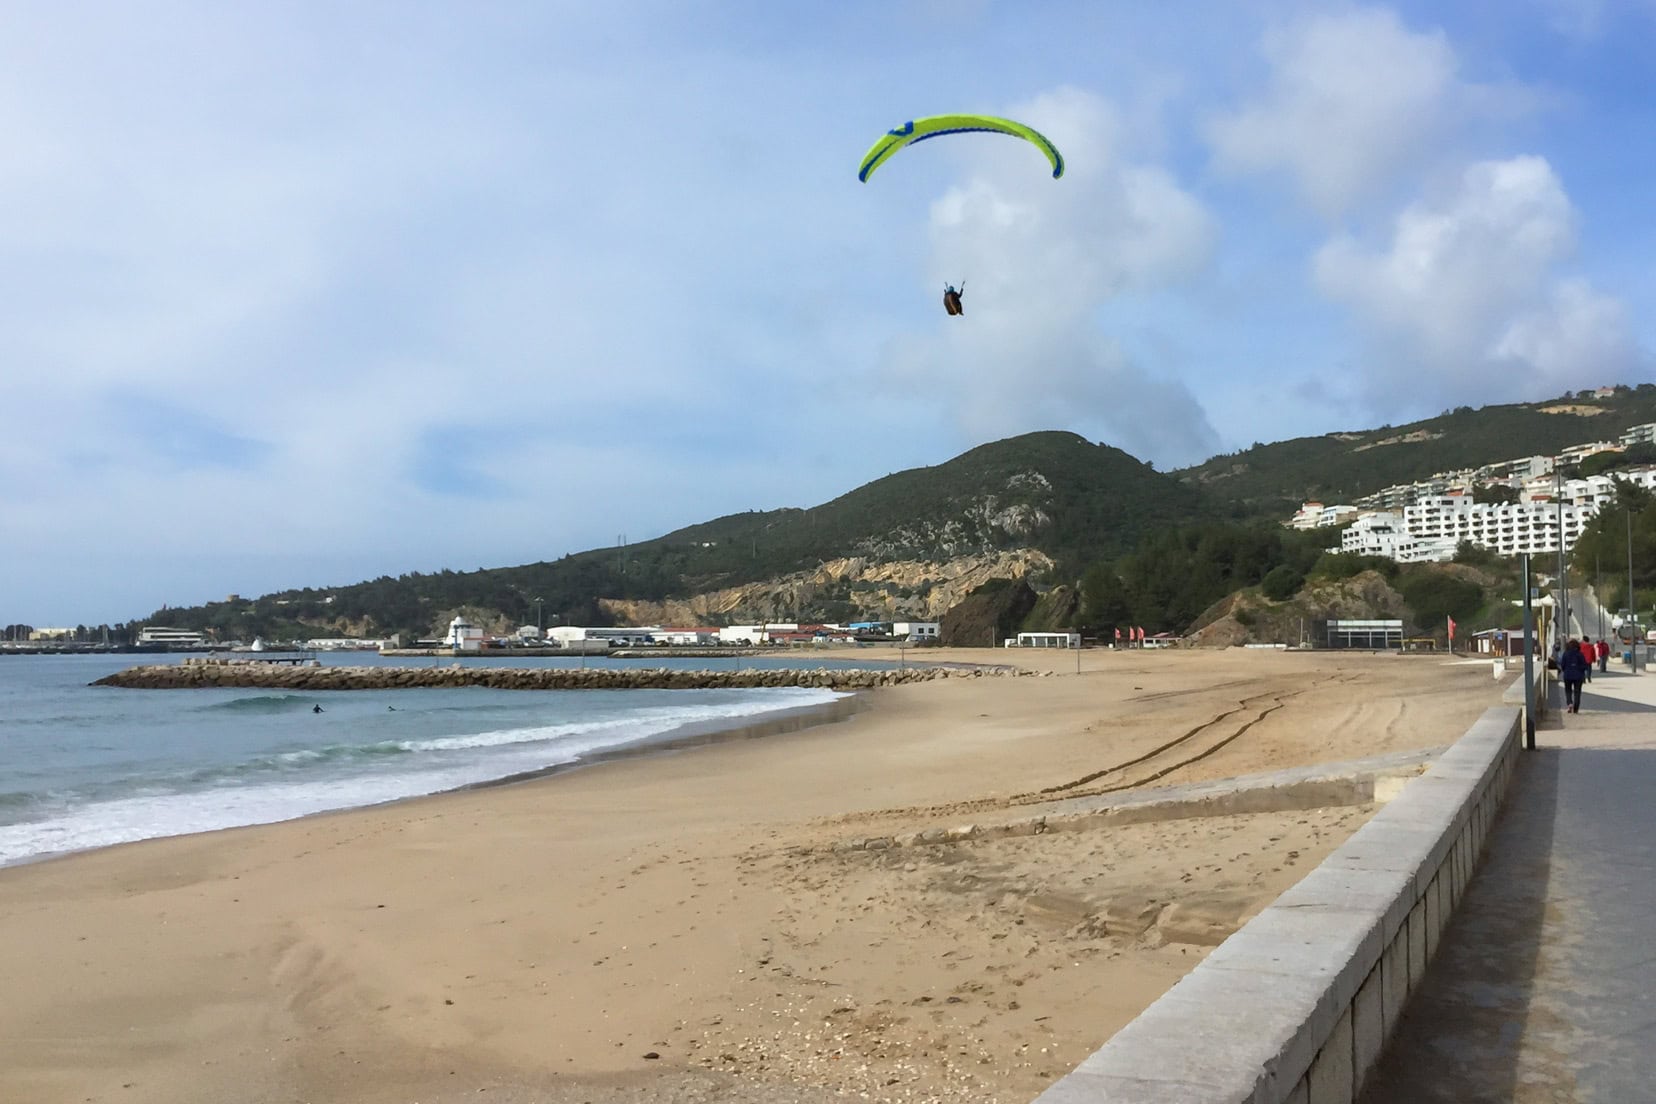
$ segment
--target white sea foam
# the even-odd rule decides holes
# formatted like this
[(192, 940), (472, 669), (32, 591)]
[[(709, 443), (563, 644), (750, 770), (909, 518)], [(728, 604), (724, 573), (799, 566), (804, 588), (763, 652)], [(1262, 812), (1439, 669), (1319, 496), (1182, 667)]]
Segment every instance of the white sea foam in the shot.
[[(791, 690), (719, 705), (649, 708), (612, 720), (566, 723), (397, 742), (413, 755), (392, 755), (369, 764), (357, 759), (349, 769), (299, 780), (254, 775), (225, 779), (208, 788), (180, 793), (141, 793), (54, 810), (41, 810), (38, 819), (0, 826), (0, 866), (40, 856), (155, 838), (283, 821), (321, 812), (365, 806), (444, 791), (568, 764), (592, 753), (661, 736), (687, 725), (732, 720), (829, 702), (845, 695), (829, 691)], [(314, 751), (295, 751), (285, 757), (290, 762), (317, 758)]]

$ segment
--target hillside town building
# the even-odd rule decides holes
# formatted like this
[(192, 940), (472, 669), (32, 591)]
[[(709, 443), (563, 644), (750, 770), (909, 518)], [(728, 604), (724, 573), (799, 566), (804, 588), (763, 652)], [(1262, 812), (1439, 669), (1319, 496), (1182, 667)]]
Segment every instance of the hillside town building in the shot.
[[(1656, 443), (1656, 422), (1631, 427), (1615, 442), (1602, 441), (1569, 447), (1555, 457), (1531, 456), (1470, 469), (1435, 474), (1426, 480), (1391, 486), (1358, 499), (1352, 506), (1327, 506), (1319, 502), (1306, 502), (1284, 525), (1303, 530), (1345, 525), (1339, 546), (1328, 551), (1381, 556), (1403, 563), (1451, 560), (1462, 541), (1504, 556), (1545, 553), (1571, 548), (1600, 507), (1614, 499), (1617, 478), (1647, 489), (1656, 489), (1656, 467), (1645, 467), (1574, 479), (1559, 479), (1560, 469), (1600, 452), (1623, 451), (1631, 445)], [(1503, 486), (1518, 497), (1517, 502), (1476, 502), (1475, 490)]]

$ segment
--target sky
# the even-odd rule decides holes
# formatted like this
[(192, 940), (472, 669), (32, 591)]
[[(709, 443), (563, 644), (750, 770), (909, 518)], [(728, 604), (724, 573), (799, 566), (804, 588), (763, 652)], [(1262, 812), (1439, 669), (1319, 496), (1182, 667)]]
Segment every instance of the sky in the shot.
[[(0, 623), (113, 625), (170, 606), (404, 574), (531, 563), (752, 509), (817, 505), (877, 478), (1025, 431), (1070, 430), (1170, 470), (1250, 445), (1656, 378), (1656, 85), (1656, 0), (1473, 0), (1457, 3), (847, 1), (830, 5), (642, 0), (447, 3), (12, 2), (0, 16)], [(1008, 116), (1038, 128), (1064, 152), (1068, 171), (1056, 181), (1035, 146), (1000, 135), (959, 135), (911, 146), (859, 183), (861, 155), (887, 130), (918, 116), (965, 111)], [(964, 317), (944, 314), (942, 285), (965, 282)]]

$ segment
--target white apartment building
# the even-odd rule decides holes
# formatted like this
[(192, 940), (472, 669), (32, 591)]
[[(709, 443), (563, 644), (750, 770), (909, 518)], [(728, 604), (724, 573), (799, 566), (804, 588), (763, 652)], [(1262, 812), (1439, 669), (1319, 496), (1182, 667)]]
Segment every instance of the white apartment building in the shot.
[(1363, 514), (1342, 533), (1341, 548), (1329, 550), (1352, 554), (1382, 556), (1401, 563), (1444, 561), (1452, 559), (1457, 543), (1442, 538), (1422, 539), (1411, 534), (1406, 527), (1404, 515), (1396, 511), (1374, 511)]
[(1656, 423), (1646, 423), (1631, 427), (1620, 436), (1620, 443), (1625, 446), (1642, 443), (1656, 443)]
[(1592, 455), (1604, 452), (1621, 452), (1625, 447), (1618, 442), (1593, 442), (1564, 448), (1560, 454), (1560, 460), (1566, 464), (1576, 464)]
[(1344, 525), (1356, 519), (1359, 513), (1358, 507), (1351, 505), (1325, 505), (1319, 502), (1305, 502), (1287, 524), (1292, 528), (1299, 530), (1307, 530), (1325, 527)]
[(1564, 546), (1571, 547), (1598, 506), (1580, 506), (1567, 502), (1561, 506), (1543, 499), (1511, 504), (1478, 504), (1466, 496), (1436, 496), (1423, 499), (1403, 510), (1403, 525), (1409, 535), (1421, 541), (1446, 541), (1451, 551), (1463, 540), (1505, 556), (1524, 553), (1557, 552), (1559, 548), (1559, 527), (1562, 520)]

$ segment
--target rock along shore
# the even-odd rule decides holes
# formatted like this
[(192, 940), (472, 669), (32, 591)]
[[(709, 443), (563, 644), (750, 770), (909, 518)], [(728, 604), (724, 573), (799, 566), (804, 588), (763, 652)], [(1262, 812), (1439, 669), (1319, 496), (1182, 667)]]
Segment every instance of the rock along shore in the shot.
[(145, 689), (257, 688), (314, 691), (468, 687), (531, 690), (612, 689), (677, 689), (803, 687), (853, 691), (940, 679), (1028, 675), (1033, 673), (1005, 666), (962, 667), (911, 667), (895, 670), (754, 669), (725, 671), (706, 670), (461, 667), (422, 667), (287, 666), (248, 660), (196, 659), (176, 664), (137, 666), (103, 677), (90, 685)]

